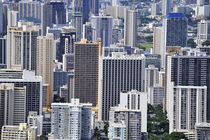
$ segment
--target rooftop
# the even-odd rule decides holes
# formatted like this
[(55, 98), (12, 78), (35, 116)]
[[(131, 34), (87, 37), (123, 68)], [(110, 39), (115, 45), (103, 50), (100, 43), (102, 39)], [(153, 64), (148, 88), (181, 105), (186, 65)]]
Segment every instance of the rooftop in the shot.
[(185, 16), (181, 13), (170, 13), (165, 17), (168, 18), (184, 18)]

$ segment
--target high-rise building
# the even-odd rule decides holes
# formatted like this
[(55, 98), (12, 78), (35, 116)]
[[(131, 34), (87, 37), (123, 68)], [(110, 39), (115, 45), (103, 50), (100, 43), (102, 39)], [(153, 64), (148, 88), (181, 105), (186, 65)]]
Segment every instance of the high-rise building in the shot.
[(92, 41), (92, 23), (90, 22), (85, 22), (87, 23), (83, 24), (83, 37), (81, 38), (86, 39), (88, 40), (86, 41)]
[(210, 124), (208, 123), (203, 122), (201, 123), (197, 123), (195, 126), (196, 133), (195, 138), (195, 139), (200, 140), (206, 140), (210, 139)]
[(3, 31), (3, 4), (4, 3), (0, 2), (0, 35)]
[(155, 2), (153, 4), (152, 2), (151, 9), (151, 14), (152, 16), (156, 16), (161, 13), (161, 4), (163, 3), (159, 2), (160, 3)]
[(53, 35), (53, 34), (50, 34), (50, 33), (45, 36), (38, 36), (37, 39), (36, 57), (36, 74), (40, 76), (42, 76), (43, 84), (45, 85), (46, 89), (44, 93), (46, 93), (44, 98), (43, 99), (47, 102), (42, 102), (46, 105), (44, 106), (48, 106), (51, 104), (52, 98), (52, 93), (54, 84), (53, 77), (54, 76), (53, 71), (54, 65), (53, 61), (55, 58), (55, 43)]
[(137, 43), (137, 12), (134, 10), (127, 10), (125, 13), (124, 28), (124, 44), (127, 45), (134, 47), (136, 47)]
[(52, 13), (53, 12), (52, 9), (52, 5), (49, 3), (42, 3), (41, 6), (41, 23), (42, 35), (45, 36), (46, 34), (46, 29), (48, 26), (51, 27), (53, 22), (52, 21), (53, 16)]
[(125, 91), (135, 90), (140, 91), (144, 91), (145, 71), (145, 60), (144, 56), (138, 55), (124, 55), (120, 53), (117, 53), (111, 57), (102, 57), (102, 60), (100, 60), (100, 80), (99, 89), (100, 93), (99, 100), (99, 119), (106, 120), (110, 119), (109, 118), (109, 111), (110, 107), (117, 106), (120, 102), (120, 92)]
[(18, 11), (10, 10), (8, 10), (7, 19), (7, 23), (8, 21), (7, 26), (11, 27), (9, 26), (17, 26), (18, 22), (18, 19), (19, 15)]
[(36, 74), (40, 76), (42, 76), (43, 80), (43, 84), (49, 84), (51, 88), (52, 91), (53, 89), (53, 69), (54, 65), (53, 61), (55, 58), (55, 43), (54, 39), (53, 34), (48, 34), (45, 36), (38, 36), (37, 39), (36, 58), (37, 58), (36, 63)]
[(197, 35), (198, 45), (201, 46), (203, 42), (207, 41), (205, 40), (210, 40), (210, 21), (208, 20), (201, 20), (198, 24), (198, 28)]
[(52, 1), (51, 0), (50, 5), (52, 5), (52, 23), (55, 24), (65, 24), (66, 22), (66, 12), (65, 3), (61, 1)]
[(171, 12), (171, 7), (172, 1), (170, 0), (163, 0), (162, 3), (162, 15), (166, 16), (167, 15)]
[(18, 26), (14, 27), (12, 26), (8, 28), (7, 39), (7, 68), (17, 69), (21, 70), (24, 69), (31, 70), (35, 70), (36, 68), (36, 45), (38, 33), (39, 33), (38, 26), (36, 26), (31, 22), (26, 22), (22, 21), (24, 22), (18, 22)]
[(81, 42), (77, 42), (76, 41), (74, 50), (75, 58), (75, 69), (74, 67), (75, 75), (74, 94), (74, 98), (79, 98), (81, 102), (86, 103), (92, 103), (94, 107), (95, 106), (98, 104), (98, 87), (99, 67), (99, 58), (101, 55), (101, 42), (88, 43), (86, 40), (81, 40)]
[(117, 124), (121, 124), (124, 123), (126, 127), (126, 136), (125, 140), (134, 140), (141, 139), (141, 112), (140, 110), (136, 110), (128, 109), (120, 107), (111, 107), (110, 112), (110, 117), (109, 115), (110, 120), (109, 123), (113, 124), (113, 123)]
[(18, 3), (18, 8), (19, 18), (35, 18), (41, 20), (41, 3), (39, 1), (27, 0), (29, 1), (23, 0)]
[(0, 70), (2, 68), (6, 68), (6, 53), (7, 55), (6, 50), (7, 49), (6, 42), (6, 36), (2, 37), (0, 37)]
[(1, 98), (0, 106), (1, 110), (0, 108), (0, 128), (4, 125), (19, 125), (19, 123), (23, 123), (26, 122), (26, 87), (14, 87), (14, 84), (12, 83), (1, 83), (0, 86), (0, 100)]
[(126, 139), (126, 126), (124, 121), (117, 123), (109, 123), (108, 136), (109, 140), (113, 140), (117, 139), (124, 140)]
[[(185, 55), (187, 56), (168, 56), (167, 59), (166, 79), (166, 93), (171, 91), (169, 90), (173, 89), (171, 87), (171, 83), (174, 82), (174, 86), (206, 86), (207, 88), (207, 119), (210, 120), (210, 101), (209, 103), (210, 97), (209, 95), (210, 91), (210, 65), (210, 56), (206, 56), (202, 55), (198, 56), (191, 56)], [(167, 106), (171, 104), (171, 102), (168, 98), (168, 94), (166, 94), (166, 100)], [(168, 107), (167, 110), (170, 110)]]
[(147, 132), (147, 102), (148, 104), (147, 99), (147, 93), (145, 92), (139, 92), (135, 90), (130, 90), (132, 91), (125, 92), (121, 92), (120, 95), (120, 102), (119, 106), (123, 108), (126, 108), (130, 110), (137, 110), (141, 111), (141, 132)]
[(57, 48), (56, 52), (57, 56), (57, 60), (60, 62), (64, 62), (63, 57), (64, 57), (63, 55), (67, 54), (65, 55), (73, 54), (74, 50), (74, 42), (76, 42), (76, 30), (75, 28), (71, 26), (69, 27), (66, 26), (62, 28), (60, 35), (60, 43), (59, 48)]
[(203, 6), (205, 4), (205, 0), (198, 0), (196, 1), (198, 6)]
[(169, 110), (166, 112), (168, 112), (169, 124), (169, 132), (175, 132), (173, 131), (180, 132), (187, 132), (191, 131), (195, 129), (195, 124), (197, 123), (206, 122), (207, 112), (207, 87), (205, 86), (173, 86), (173, 84), (170, 88), (172, 89), (168, 92), (167, 91), (168, 96), (168, 100), (171, 102), (168, 105)]
[(101, 39), (103, 48), (105, 46), (110, 46), (110, 45), (112, 42), (112, 36), (113, 22), (113, 18), (110, 16), (93, 16), (91, 17), (92, 29), (92, 33), (93, 31), (92, 37), (93, 41), (98, 41), (96, 40)]
[(36, 127), (37, 129), (37, 136), (41, 136), (42, 134), (43, 116), (42, 115), (38, 115), (37, 112), (35, 112), (31, 111), (30, 113), (29, 111), (29, 117), (28, 115), (27, 122), (29, 127)]
[(73, 13), (72, 17), (72, 21), (74, 28), (75, 26), (76, 32), (76, 41), (80, 41), (82, 37), (82, 24), (83, 26), (82, 21), (82, 14), (78, 12), (74, 13)]
[(163, 45), (162, 40), (163, 32), (163, 28), (161, 27), (153, 27), (153, 48), (154, 54), (162, 54)]
[(92, 118), (93, 116), (91, 108), (92, 108), (92, 104), (83, 104), (79, 103), (79, 99), (73, 99), (72, 98), (71, 103), (52, 103), (51, 108), (52, 106), (51, 127), (51, 138), (54, 139), (84, 139), (91, 140), (92, 136)]
[(30, 127), (26, 124), (28, 123), (21, 123), (18, 125), (5, 125), (2, 127), (1, 140), (19, 139), (37, 140), (35, 139), (37, 139), (36, 134), (36, 127)]
[(99, 13), (99, 0), (91, 0), (90, 5), (90, 11), (92, 15), (98, 15)]
[(145, 68), (145, 91), (148, 92), (148, 88), (153, 87), (157, 85), (158, 85), (159, 81), (158, 82), (159, 79), (158, 68), (157, 68), (153, 65), (149, 65), (148, 68)]
[(163, 37), (164, 43), (163, 47), (168, 47), (177, 46), (186, 47), (187, 39), (187, 28), (188, 22), (186, 17), (181, 13), (169, 13), (163, 21), (164, 33)]
[[(26, 104), (25, 107), (26, 114), (25, 115), (26, 118), (24, 119), (26, 120), (29, 113), (29, 111), (35, 111), (39, 114), (41, 114), (42, 108), (42, 78), (39, 76), (35, 76), (35, 73), (32, 71), (22, 70), (24, 71), (8, 70), (0, 70), (0, 83), (13, 83), (15, 88), (24, 88), (24, 86), (26, 90), (25, 95)], [(20, 99), (23, 100), (23, 98)]]

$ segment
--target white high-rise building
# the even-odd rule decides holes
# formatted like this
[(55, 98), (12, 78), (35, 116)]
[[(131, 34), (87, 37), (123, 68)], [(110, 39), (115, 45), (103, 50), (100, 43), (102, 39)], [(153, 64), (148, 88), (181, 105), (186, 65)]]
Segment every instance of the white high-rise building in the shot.
[(71, 103), (52, 103), (51, 108), (52, 106), (51, 127), (51, 138), (54, 139), (69, 139), (73, 140), (84, 139), (91, 140), (92, 134), (92, 128), (93, 122), (92, 124), (93, 119), (92, 118), (93, 116), (91, 108), (92, 108), (92, 104), (81, 104), (79, 103), (79, 99), (73, 99), (72, 98)]
[(18, 26), (12, 27), (14, 26), (8, 27), (7, 38), (7, 68), (12, 69), (16, 69), (21, 70), (25, 69), (30, 70), (35, 70), (36, 64), (36, 42), (39, 31), (39, 27), (34, 25), (32, 22), (26, 22), (22, 21), (24, 22), (18, 22)]
[(99, 65), (100, 70), (99, 79), (100, 77), (99, 84), (99, 119), (106, 120), (108, 120), (110, 107), (117, 106), (120, 102), (120, 92), (125, 91), (135, 90), (140, 91), (144, 91), (145, 69), (145, 57), (141, 55), (125, 55), (121, 53), (118, 52), (111, 56), (113, 57), (103, 57), (100, 61), (100, 67)]
[(147, 132), (147, 93), (145, 92), (139, 92), (135, 90), (132, 90), (128, 92), (121, 92), (120, 95), (120, 102), (119, 106), (125, 108), (132, 110), (137, 110), (141, 111), (141, 132)]
[(45, 36), (41, 36), (37, 37), (37, 41), (36, 56), (36, 74), (40, 76), (42, 76), (43, 80), (43, 84), (49, 84), (52, 92), (53, 88), (53, 71), (54, 65), (53, 60), (55, 60), (55, 51), (56, 47), (55, 46), (55, 42), (53, 34), (50, 33)]
[(162, 13), (164, 16), (169, 15), (167, 14), (171, 12), (171, 4), (172, 4), (171, 0), (163, 0), (162, 3)]
[(205, 4), (205, 0), (198, 0), (196, 1), (198, 6), (203, 6)]
[(134, 10), (126, 10), (125, 14), (124, 27), (124, 44), (127, 45), (134, 47), (136, 47), (137, 43), (137, 12)]
[(10, 140), (14, 139), (29, 140), (35, 140), (37, 139), (36, 134), (36, 127), (30, 127), (26, 124), (28, 123), (21, 123), (18, 125), (5, 125), (2, 127), (1, 136), (1, 140)]
[(41, 136), (42, 134), (43, 120), (43, 116), (42, 115), (38, 115), (37, 112), (32, 111), (30, 112), (29, 113), (29, 114), (27, 122), (29, 127), (36, 127), (37, 129), (36, 128), (37, 132), (37, 136)]
[(8, 27), (13, 26), (17, 26), (18, 22), (18, 12), (19, 11), (9, 10), (7, 14), (7, 18), (8, 26), (7, 24)]
[(99, 39), (101, 39), (102, 43), (102, 46), (110, 46), (110, 45), (112, 42), (112, 36), (113, 22), (113, 18), (110, 16), (93, 16), (91, 17), (92, 29), (92, 34), (93, 32), (92, 37), (93, 41), (95, 41), (95, 42)]
[(206, 40), (210, 40), (210, 21), (208, 20), (201, 20), (198, 24), (197, 39), (199, 47), (200, 45), (201, 47), (202, 43), (206, 41)]
[(0, 100), (1, 98), (0, 107), (0, 128), (4, 125), (19, 125), (19, 123), (23, 123), (26, 122), (26, 87), (14, 87), (16, 86), (12, 83), (6, 83), (6, 82), (0, 84)]
[(172, 82), (170, 89), (172, 90), (168, 91), (168, 100), (171, 102), (168, 104), (168, 108), (169, 128), (169, 132), (175, 132), (173, 131), (180, 132), (187, 132), (191, 131), (195, 129), (195, 124), (197, 123), (206, 122), (207, 120), (207, 87), (205, 86), (173, 86)]

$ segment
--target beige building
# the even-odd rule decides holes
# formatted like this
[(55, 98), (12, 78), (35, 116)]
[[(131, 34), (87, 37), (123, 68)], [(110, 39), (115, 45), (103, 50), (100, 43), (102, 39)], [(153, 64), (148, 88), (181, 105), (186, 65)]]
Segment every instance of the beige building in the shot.
[(88, 103), (88, 102), (93, 104), (93, 106), (96, 106), (98, 102), (98, 88), (99, 62), (99, 57), (101, 54), (101, 42), (98, 42), (90, 43), (85, 40), (81, 40), (80, 42), (75, 43), (75, 74), (74, 93), (74, 97), (72, 98), (79, 98), (82, 103)]
[[(40, 76), (42, 76), (43, 80), (43, 84), (48, 84), (51, 92), (53, 88), (53, 62), (55, 54), (54, 55), (55, 49), (55, 43), (53, 34), (48, 34), (45, 36), (41, 36), (37, 37), (37, 51), (36, 55), (37, 59), (36, 64), (36, 74)], [(45, 95), (49, 97), (46, 98), (47, 102), (49, 100), (51, 100), (47, 98), (52, 96), (49, 96), (49, 93), (48, 93)], [(49, 105), (49, 101), (47, 104)]]
[(28, 123), (20, 123), (19, 126), (7, 125), (3, 126), (2, 129), (1, 140), (36, 140), (36, 127), (31, 127), (29, 128), (27, 124)]
[(34, 25), (34, 23), (30, 22), (20, 21), (22, 22), (18, 22), (18, 26), (14, 26), (8, 27), (7, 36), (7, 68), (11, 69), (22, 70), (24, 69), (29, 70), (35, 70), (36, 63), (36, 40), (38, 35), (39, 27)]

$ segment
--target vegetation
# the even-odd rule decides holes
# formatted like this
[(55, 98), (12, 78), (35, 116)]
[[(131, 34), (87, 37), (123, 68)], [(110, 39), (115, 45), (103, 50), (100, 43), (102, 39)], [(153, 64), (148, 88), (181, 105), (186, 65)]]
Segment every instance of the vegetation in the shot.
[(197, 44), (195, 43), (194, 39), (188, 39), (187, 44), (187, 46), (192, 48), (196, 48)]
[(210, 40), (208, 40), (204, 42), (201, 44), (204, 46), (209, 46), (210, 44)]
[(148, 104), (148, 126), (149, 140), (175, 140), (186, 139), (185, 135), (183, 133), (179, 132), (172, 132), (170, 135), (169, 132), (169, 121), (167, 119), (167, 115), (163, 110), (163, 109), (162, 105), (154, 106)]
[(99, 140), (101, 137), (106, 138), (108, 137), (108, 133), (109, 123), (107, 122), (105, 122), (104, 129), (102, 130), (100, 130), (96, 127), (94, 131), (93, 140)]
[(144, 50), (148, 50), (153, 47), (153, 44), (151, 43), (145, 43), (147, 44), (142, 44), (138, 45), (139, 48)]

